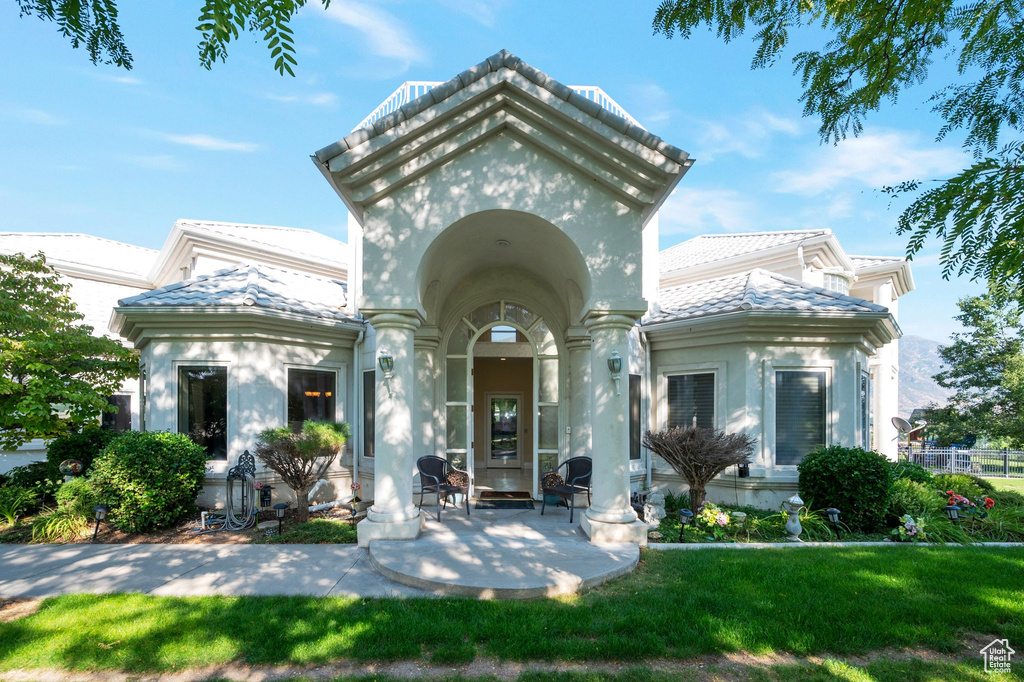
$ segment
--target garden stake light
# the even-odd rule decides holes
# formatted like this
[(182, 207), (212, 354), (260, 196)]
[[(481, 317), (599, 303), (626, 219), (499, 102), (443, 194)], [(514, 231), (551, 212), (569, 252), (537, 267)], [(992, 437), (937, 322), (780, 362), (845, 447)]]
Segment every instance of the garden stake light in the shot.
[(681, 524), (681, 527), (678, 541), (683, 542), (685, 527), (692, 521), (694, 514), (689, 508), (683, 508), (678, 511)]
[(278, 535), (280, 535), (282, 531), (282, 524), (285, 510), (287, 509), (288, 505), (284, 503), (279, 503), (274, 506), (279, 524)]
[(948, 517), (953, 523), (957, 523), (959, 518), (960, 507), (956, 505), (947, 505), (944, 509)]
[(831, 507), (825, 510), (829, 522), (832, 524), (837, 536), (837, 540), (840, 539), (839, 522), (840, 510)]
[(93, 535), (92, 542), (95, 542), (97, 536), (100, 523), (105, 520), (110, 510), (109, 506), (105, 504), (99, 504), (94, 506), (94, 510), (96, 522)]

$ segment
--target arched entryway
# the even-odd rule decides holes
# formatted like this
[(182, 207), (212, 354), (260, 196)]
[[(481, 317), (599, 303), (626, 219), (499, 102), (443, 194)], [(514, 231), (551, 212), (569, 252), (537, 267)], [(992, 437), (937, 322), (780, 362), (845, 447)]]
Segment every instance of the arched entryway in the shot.
[(554, 468), (567, 444), (559, 424), (564, 423), (562, 392), (565, 381), (559, 341), (547, 322), (527, 306), (508, 300), (498, 300), (477, 307), (454, 321), (444, 339), (445, 354), (443, 387), (445, 411), (445, 454), (454, 463), (472, 471), (475, 489), (528, 492), (537, 498), (539, 473)]

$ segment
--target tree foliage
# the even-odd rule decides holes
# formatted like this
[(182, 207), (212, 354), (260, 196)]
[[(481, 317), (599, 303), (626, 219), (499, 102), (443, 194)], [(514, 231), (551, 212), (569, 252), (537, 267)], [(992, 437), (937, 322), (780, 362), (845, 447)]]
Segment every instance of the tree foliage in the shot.
[(936, 137), (940, 140), (957, 131), (964, 131), (963, 147), (976, 159), (972, 165), (948, 179), (909, 178), (903, 183), (884, 189), (892, 195), (915, 194), (915, 198), (898, 220), (897, 233), (909, 235), (908, 257), (921, 251), (930, 237), (940, 239), (943, 277), (955, 274), (997, 282), (1024, 280), (1024, 141), (1010, 139), (1020, 134), (1024, 118), (1024, 22), (1020, 0), (977, 1), (923, 0), (917, 2), (865, 0), (827, 0), (817, 4), (804, 0), (663, 0), (656, 13), (653, 28), (671, 38), (675, 33), (688, 38), (696, 28), (707, 27), (728, 43), (751, 28), (757, 45), (752, 68), (769, 67), (780, 58), (797, 29), (823, 30), (832, 36), (821, 49), (799, 51), (793, 58), (794, 69), (801, 79), (804, 114), (820, 118), (820, 139), (833, 142), (861, 133), (865, 117), (886, 101), (895, 102), (906, 88), (925, 82), (935, 57), (955, 57), (958, 77), (934, 93), (929, 100), (944, 122)]
[(336, 424), (306, 420), (299, 433), (294, 433), (288, 426), (268, 429), (260, 432), (255, 449), (255, 456), (266, 466), (279, 475), (282, 479), (296, 494), (297, 510), (297, 521), (301, 523), (309, 520), (309, 493), (313, 486), (326, 472), (344, 446), (349, 433), (347, 424)]
[[(293, 68), (296, 64), (294, 38), (290, 23), (297, 11), (307, 4), (307, 0), (204, 0), (198, 14), (196, 29), (202, 34), (198, 47), (200, 64), (210, 70), (216, 61), (226, 61), (228, 44), (245, 32), (259, 35), (269, 51), (276, 71), (294, 76)], [(93, 63), (112, 64), (130, 70), (134, 63), (120, 28), (116, 0), (16, 0), (21, 14), (56, 23), (60, 33), (69, 39), (73, 48), (85, 47)], [(331, 0), (320, 0), (326, 9)]]
[(706, 487), (711, 480), (729, 467), (750, 462), (756, 440), (747, 434), (739, 433), (731, 434), (713, 429), (697, 427), (676, 427), (658, 432), (645, 432), (643, 446), (663, 459), (689, 484), (690, 509), (696, 514), (702, 505), (706, 495)]
[(0, 254), (0, 424), (0, 449), (14, 449), (34, 438), (52, 438), (93, 423), (102, 412), (112, 410), (107, 398), (121, 388), (123, 381), (138, 375), (138, 360), (135, 352), (111, 338), (94, 336), (92, 327), (79, 323), (82, 319), (69, 295), (70, 286), (60, 281), (41, 253), (33, 257), (17, 254)]
[(962, 431), (982, 435), (992, 440), (1003, 439), (1014, 447), (1024, 446), (1024, 324), (1020, 300), (1024, 297), (1017, 287), (993, 287), (983, 295), (961, 299), (958, 303), (960, 314), (955, 317), (967, 330), (953, 335), (953, 343), (938, 350), (944, 367), (934, 378), (941, 386), (955, 390), (948, 407), (958, 415)]

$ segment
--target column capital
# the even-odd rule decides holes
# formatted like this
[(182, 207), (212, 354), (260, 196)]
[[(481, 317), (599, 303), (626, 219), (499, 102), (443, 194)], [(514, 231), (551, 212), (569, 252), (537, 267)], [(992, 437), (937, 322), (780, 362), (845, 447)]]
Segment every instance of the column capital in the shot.
[(633, 311), (592, 311), (588, 313), (583, 325), (592, 333), (596, 331), (609, 329), (630, 330), (636, 325), (637, 321), (642, 313), (638, 315)]
[(416, 330), (414, 337), (414, 348), (417, 350), (436, 350), (440, 342), (440, 330), (434, 326), (423, 326)]
[(422, 318), (417, 311), (401, 309), (397, 310), (365, 310), (361, 311), (374, 329), (382, 329), (386, 328), (397, 329), (404, 329), (413, 332), (421, 326)]

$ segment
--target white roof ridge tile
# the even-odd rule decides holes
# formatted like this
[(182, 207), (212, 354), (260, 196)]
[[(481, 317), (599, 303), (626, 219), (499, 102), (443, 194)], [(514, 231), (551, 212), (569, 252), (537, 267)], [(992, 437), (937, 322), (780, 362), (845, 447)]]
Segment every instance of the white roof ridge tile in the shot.
[(352, 132), (336, 142), (316, 151), (313, 156), (319, 163), (324, 163), (353, 149), (448, 98), (489, 74), (508, 69), (516, 73), (606, 125), (610, 125), (632, 140), (681, 164), (689, 158), (688, 154), (642, 128), (622, 120), (612, 123), (609, 119), (622, 118), (608, 112), (602, 115), (603, 109), (596, 103), (576, 93), (572, 89), (525, 62), (507, 50), (503, 49), (437, 86), (393, 112), (378, 119), (373, 123)]

